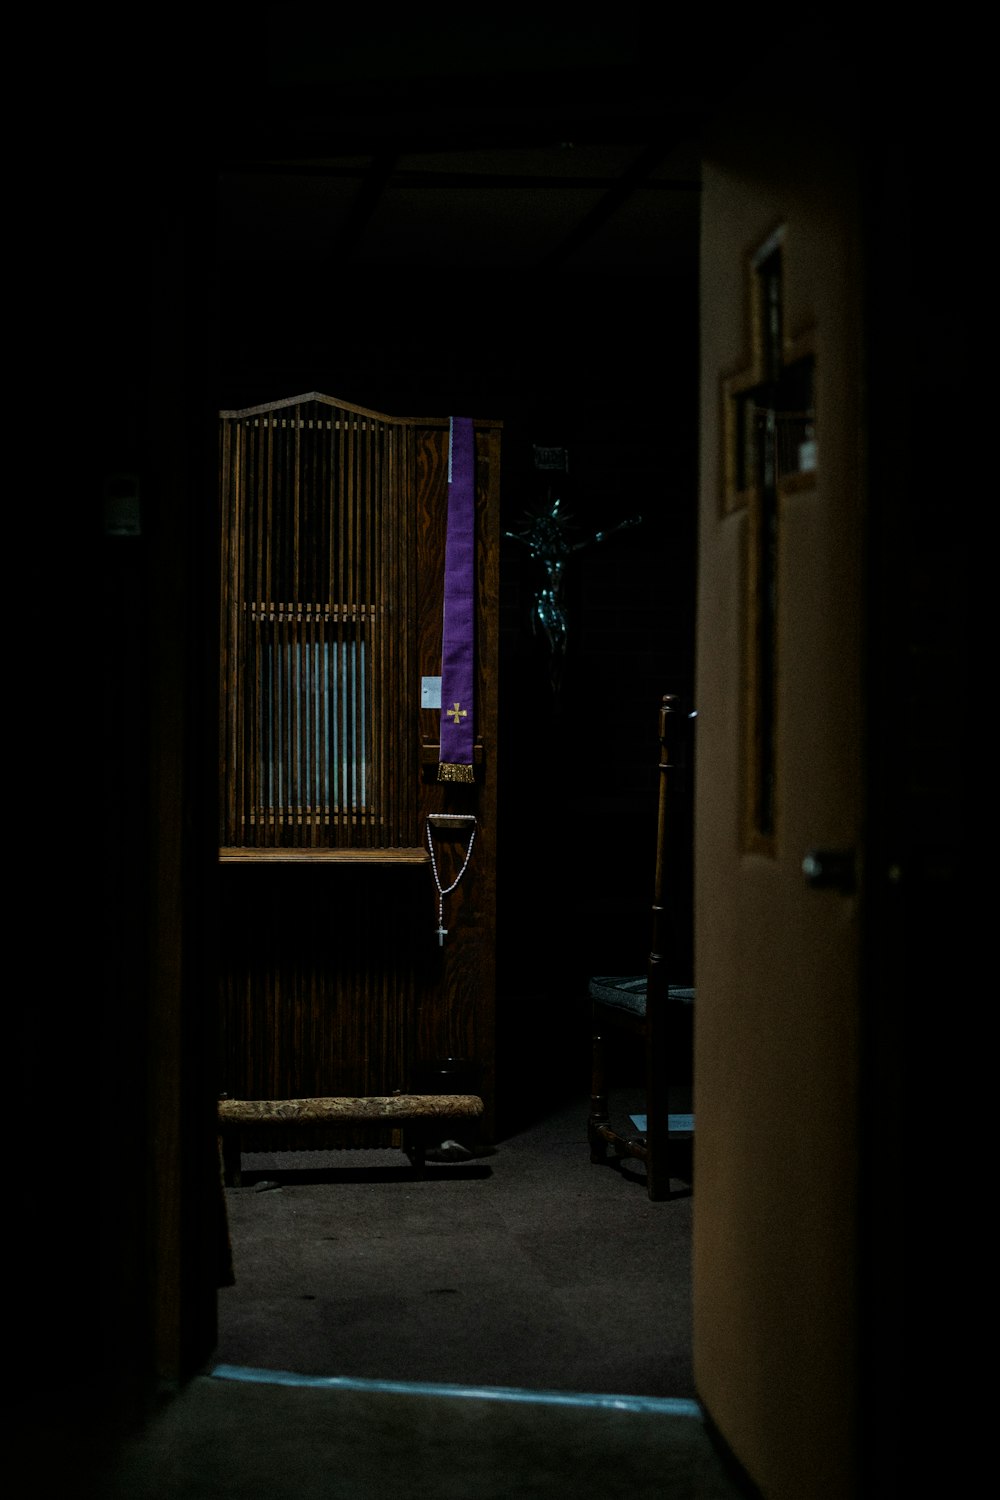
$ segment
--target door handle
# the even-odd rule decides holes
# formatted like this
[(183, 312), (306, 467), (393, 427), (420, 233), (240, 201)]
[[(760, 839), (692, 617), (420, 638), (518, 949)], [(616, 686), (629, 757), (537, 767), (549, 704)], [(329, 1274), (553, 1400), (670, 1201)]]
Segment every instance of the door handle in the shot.
[(844, 894), (854, 893), (857, 885), (855, 855), (855, 850), (821, 850), (810, 851), (803, 857), (802, 870), (808, 884), (815, 889), (835, 889)]

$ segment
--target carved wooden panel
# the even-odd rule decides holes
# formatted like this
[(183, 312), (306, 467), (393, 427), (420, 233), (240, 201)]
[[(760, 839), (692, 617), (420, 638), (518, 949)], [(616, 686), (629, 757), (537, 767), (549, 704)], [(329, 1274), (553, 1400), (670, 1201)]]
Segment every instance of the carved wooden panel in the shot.
[[(496, 702), (500, 423), (476, 422), (476, 747), (474, 784), (438, 783), (435, 773), (440, 711), (421, 706), (421, 680), (440, 675), (444, 557), (447, 517), (449, 419), (394, 419), (316, 394), (221, 417), (223, 654), (220, 738), (221, 822), (222, 1089), (232, 1097), (273, 1099), (411, 1091), (418, 1066), (445, 1057), (466, 1057), (481, 1070), (486, 1129), (493, 1125), (496, 807)], [(446, 941), (437, 939), (438, 903), (427, 846), (427, 814), (451, 812), (475, 818), (475, 846), (465, 875), (445, 899)], [(445, 830), (433, 843), (441, 885), (449, 887), (464, 857), (465, 845)], [(354, 1144), (342, 1130), (328, 1144)]]

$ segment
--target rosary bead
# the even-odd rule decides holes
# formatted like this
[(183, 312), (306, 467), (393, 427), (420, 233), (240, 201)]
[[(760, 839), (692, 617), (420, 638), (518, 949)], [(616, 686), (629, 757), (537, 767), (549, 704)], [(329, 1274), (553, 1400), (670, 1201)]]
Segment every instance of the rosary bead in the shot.
[(444, 896), (455, 890), (468, 867), (477, 829), (477, 821), (474, 815), (455, 815), (472, 824), (468, 845), (462, 865), (452, 883), (445, 888), (441, 885), (434, 851), (430, 819), (426, 826), (426, 839), (434, 883), (438, 894), (438, 926), (436, 930), (438, 936), (439, 946), (443, 946), (444, 938), (447, 932), (443, 925), (443, 906)]

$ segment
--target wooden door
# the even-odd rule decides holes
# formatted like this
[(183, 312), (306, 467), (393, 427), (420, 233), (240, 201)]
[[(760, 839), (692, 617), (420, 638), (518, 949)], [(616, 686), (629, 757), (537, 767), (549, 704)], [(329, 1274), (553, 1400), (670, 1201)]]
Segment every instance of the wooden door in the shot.
[(696, 852), (696, 1210), (694, 1252), (694, 1338), (697, 1387), (709, 1413), (762, 1492), (773, 1496), (854, 1494), (856, 1474), (859, 987), (862, 880), (863, 703), (861, 673), (863, 510), (858, 222), (852, 160), (837, 131), (814, 131), (810, 109), (770, 129), (744, 118), (706, 145), (702, 226), (702, 472), (698, 618)]
[[(500, 424), (474, 422), (475, 589), (474, 776), (468, 783), (439, 781), (440, 711), (432, 690), (441, 673), (444, 569), (448, 517), (450, 420), (398, 419), (316, 393), (220, 416), (223, 653), (220, 731), (221, 810), (222, 1088), (232, 1097), (273, 1099), (411, 1092), (440, 1058), (467, 1060), (492, 1130), (494, 1047), (497, 577)], [(344, 1134), (321, 1139), (313, 1130), (308, 1144), (371, 1144)], [(448, 892), (441, 924), (433, 865)]]

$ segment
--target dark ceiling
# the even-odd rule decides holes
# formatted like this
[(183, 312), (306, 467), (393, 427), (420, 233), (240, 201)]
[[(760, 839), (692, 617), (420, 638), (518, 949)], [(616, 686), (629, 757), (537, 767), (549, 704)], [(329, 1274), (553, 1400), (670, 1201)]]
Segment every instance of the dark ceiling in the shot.
[(780, 77), (784, 50), (803, 56), (803, 40), (764, 34), (757, 24), (720, 45), (708, 23), (688, 21), (658, 37), (622, 31), (619, 20), (571, 23), (498, 21), (346, 23), (340, 17), (326, 30), (269, 35), (228, 66), (215, 93), (219, 182), (218, 253), (223, 265), (394, 268), (535, 273), (685, 275), (696, 273), (701, 136), (721, 105), (738, 89), (754, 88), (757, 59), (768, 76)]
[[(148, 213), (154, 245), (172, 219), (164, 206), (202, 194), (193, 207), (218, 306), (219, 405), (232, 407), (315, 389), (382, 410), (449, 410), (466, 400), (483, 416), (551, 410), (572, 387), (574, 402), (625, 410), (631, 400), (671, 402), (671, 371), (683, 365), (684, 391), (692, 392), (696, 344), (702, 147), (721, 110), (799, 78), (811, 92), (821, 71), (834, 78), (856, 43), (831, 39), (813, 22), (770, 28), (727, 20), (724, 44), (717, 19), (675, 21), (657, 31), (611, 19), (426, 19), (353, 17), (334, 11), (230, 27), (210, 52), (191, 48), (185, 35), (156, 37), (157, 69), (138, 66), (80, 100), (81, 224), (125, 225), (127, 234), (95, 237), (92, 285), (107, 288), (93, 315), (120, 303), (127, 333), (137, 326), (126, 258), (138, 212)], [(107, 173), (105, 218), (94, 207), (95, 182)], [(647, 378), (651, 360), (659, 363), (655, 391)]]

